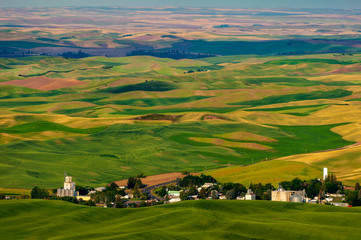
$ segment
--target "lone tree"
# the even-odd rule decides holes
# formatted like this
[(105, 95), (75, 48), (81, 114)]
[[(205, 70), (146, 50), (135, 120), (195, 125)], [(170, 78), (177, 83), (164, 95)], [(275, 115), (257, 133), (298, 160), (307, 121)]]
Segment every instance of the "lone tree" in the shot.
[(42, 199), (47, 198), (49, 197), (49, 193), (46, 189), (42, 189), (36, 186), (32, 189), (31, 194), (31, 198), (34, 199)]
[(355, 187), (355, 189), (356, 191), (361, 189), (360, 186), (359, 182), (356, 182)]
[(136, 183), (136, 178), (132, 177), (129, 177), (127, 184), (128, 189), (133, 189)]

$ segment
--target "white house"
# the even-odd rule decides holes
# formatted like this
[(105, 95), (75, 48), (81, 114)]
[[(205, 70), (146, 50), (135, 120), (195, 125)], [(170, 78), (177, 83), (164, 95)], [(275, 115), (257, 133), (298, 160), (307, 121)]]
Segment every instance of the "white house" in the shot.
[(251, 189), (248, 189), (246, 195), (245, 196), (245, 200), (256, 200), (256, 196)]
[(97, 187), (99, 188), (94, 188), (95, 191), (103, 191), (107, 189), (104, 187)]
[(180, 198), (173, 198), (171, 199), (167, 202), (172, 203), (181, 201)]

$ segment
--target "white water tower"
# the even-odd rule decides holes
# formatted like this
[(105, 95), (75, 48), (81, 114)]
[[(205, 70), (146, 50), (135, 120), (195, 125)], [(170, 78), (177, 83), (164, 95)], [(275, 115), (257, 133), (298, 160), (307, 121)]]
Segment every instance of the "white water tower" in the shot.
[(328, 174), (328, 168), (324, 167), (323, 170), (323, 180), (325, 180), (327, 178)]

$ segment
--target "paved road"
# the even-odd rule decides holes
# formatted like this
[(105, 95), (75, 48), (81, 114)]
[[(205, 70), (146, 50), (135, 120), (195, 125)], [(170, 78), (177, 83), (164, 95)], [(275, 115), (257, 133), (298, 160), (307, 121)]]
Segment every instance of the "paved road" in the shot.
[(161, 198), (152, 194), (152, 190), (154, 190), (154, 189), (159, 187), (162, 186), (168, 185), (175, 182), (175, 179), (174, 181), (170, 181), (166, 182), (151, 186), (145, 187), (147, 188), (142, 189), (142, 193), (147, 193), (149, 196), (151, 200), (156, 199), (160, 201), (164, 200), (164, 198)]

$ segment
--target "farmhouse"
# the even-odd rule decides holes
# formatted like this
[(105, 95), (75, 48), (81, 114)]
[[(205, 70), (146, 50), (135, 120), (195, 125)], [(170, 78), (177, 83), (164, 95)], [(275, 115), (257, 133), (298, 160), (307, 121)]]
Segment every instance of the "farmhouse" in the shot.
[(274, 201), (294, 202), (305, 202), (306, 198), (306, 194), (304, 190), (302, 191), (286, 191), (280, 184), (279, 187), (276, 191), (272, 191), (271, 200)]

